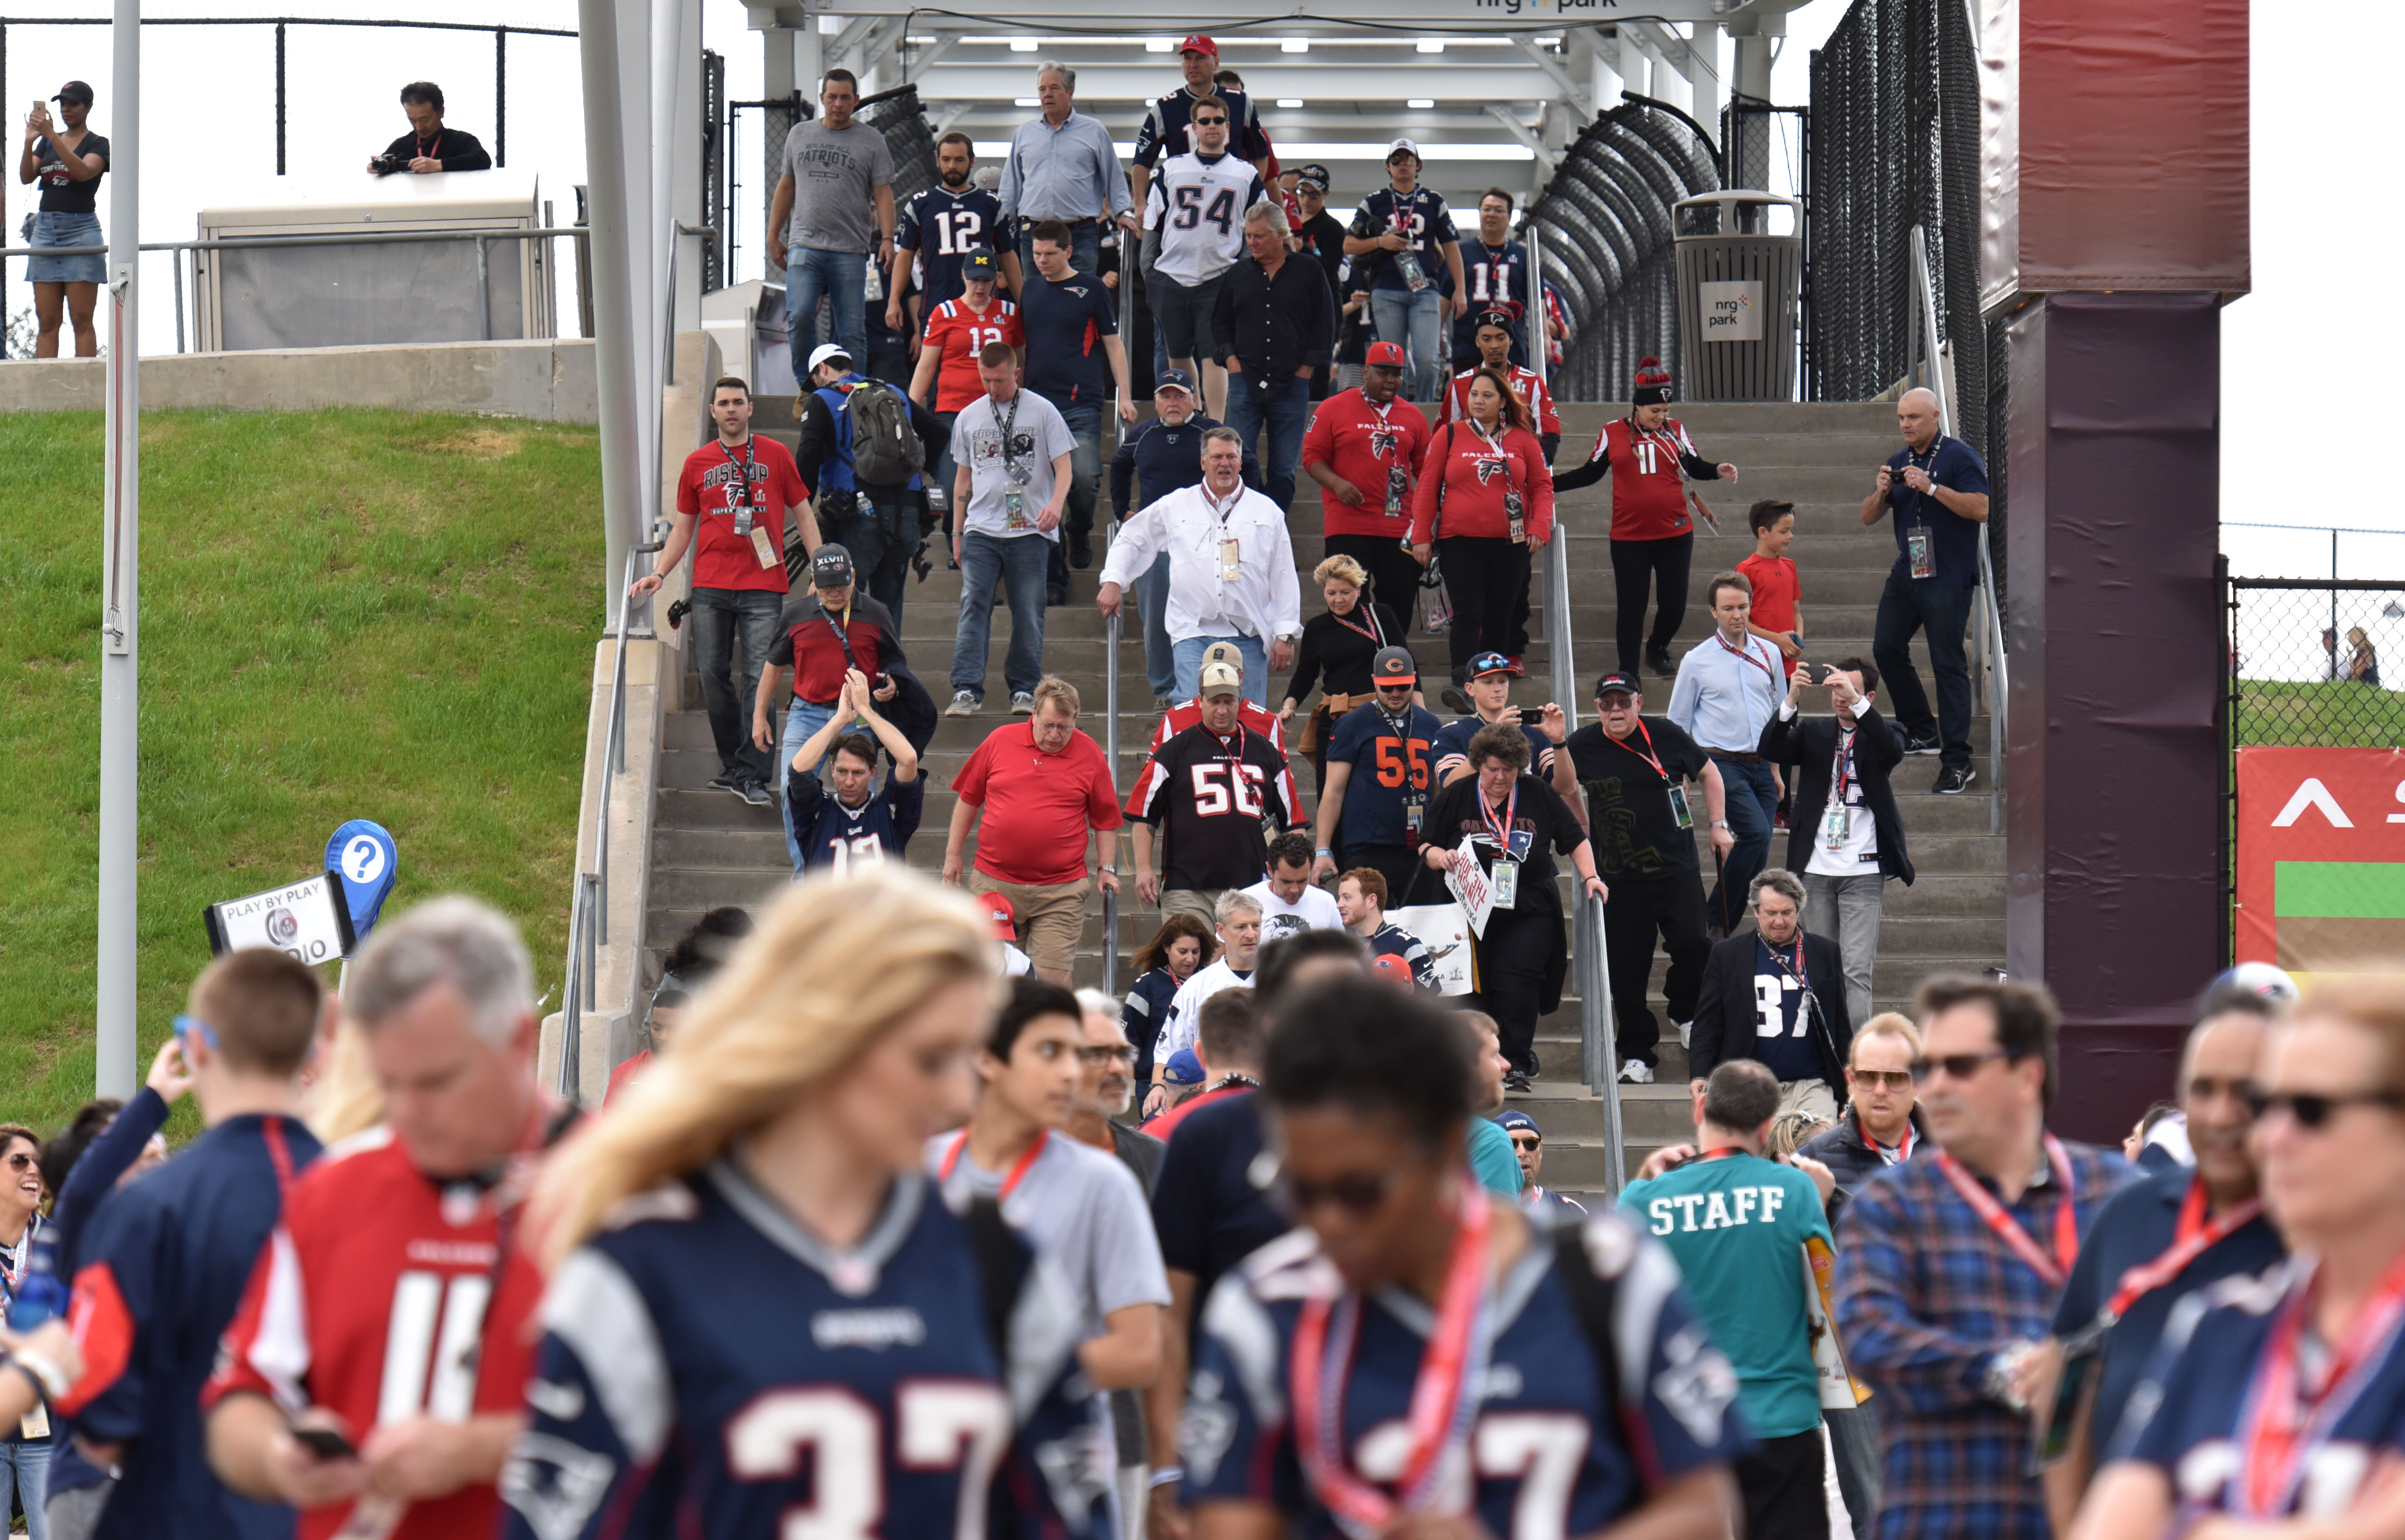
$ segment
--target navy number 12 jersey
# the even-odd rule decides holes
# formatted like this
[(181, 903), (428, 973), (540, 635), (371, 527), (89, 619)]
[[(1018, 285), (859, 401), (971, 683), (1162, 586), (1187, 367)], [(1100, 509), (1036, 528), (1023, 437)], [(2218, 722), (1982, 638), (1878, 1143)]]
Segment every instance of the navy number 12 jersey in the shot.
[[(1609, 1386), (1557, 1267), (1554, 1234), (1535, 1224), (1529, 1248), (1493, 1287), (1491, 1352), (1469, 1440), (1470, 1492), (1451, 1494), (1502, 1540), (1591, 1534), (1612, 1524), (1665, 1480), (1748, 1453), (1751, 1445), (1734, 1405), (1737, 1380), (1678, 1288), (1678, 1268), (1667, 1250), (1612, 1212), (1586, 1219), (1581, 1240), (1596, 1277), (1613, 1279), (1613, 1339), (1622, 1347), (1618, 1386)], [(1302, 1299), (1333, 1296), (1342, 1282), (1308, 1230), (1297, 1230), (1256, 1253), (1216, 1286), (1202, 1315), (1181, 1445), (1189, 1504), (1233, 1500), (1267, 1503), (1304, 1521), (1296, 1533), (1309, 1540), (1334, 1540), (1343, 1533), (1306, 1487), (1291, 1430), (1312, 1409), (1289, 1407), (1289, 1354)], [(1347, 1468), (1392, 1495), (1410, 1440), (1405, 1427), (1433, 1311), (1386, 1290), (1363, 1310), (1339, 1430)], [(1641, 1430), (1633, 1443), (1618, 1407)]]
[(1074, 1343), (1075, 1316), (1055, 1276), (1040, 1264), (1029, 1270), (1010, 1321), (1007, 1365), (988, 1336), (986, 1298), (968, 1229), (917, 1175), (898, 1178), (885, 1211), (857, 1250), (832, 1253), (727, 1160), (628, 1202), (603, 1232), (562, 1264), (542, 1306), (544, 1335), (527, 1397), (531, 1416), (500, 1481), (514, 1540), (666, 1535), (717, 1540), (806, 1533), (834, 1540), (904, 1535), (1002, 1540), (1096, 1533), (1090, 1422), (1059, 1391)]

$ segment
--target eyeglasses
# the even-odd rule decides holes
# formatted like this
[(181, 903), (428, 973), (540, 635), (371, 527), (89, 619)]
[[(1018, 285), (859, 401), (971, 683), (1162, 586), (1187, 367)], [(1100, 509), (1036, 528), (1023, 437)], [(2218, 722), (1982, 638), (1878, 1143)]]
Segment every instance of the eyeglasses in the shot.
[(1866, 1088), (1875, 1089), (1881, 1088), (1906, 1089), (1913, 1084), (1917, 1074), (1924, 1073), (1926, 1066), (1917, 1066), (1914, 1070), (1895, 1071), (1849, 1070), (1849, 1074), (1855, 1083)]
[(2011, 1057), (2003, 1048), (1992, 1048), (1975, 1054), (1954, 1055), (1933, 1058), (1917, 1058), (1910, 1067), (1910, 1076), (1915, 1083), (1926, 1082), (1934, 1072), (1942, 1070), (1950, 1079), (1966, 1080), (1976, 1075), (1987, 1062)]
[(1081, 1047), (1077, 1051), (1077, 1057), (1081, 1064), (1089, 1066), (1101, 1066), (1116, 1062), (1132, 1065), (1136, 1057), (1135, 1051), (1130, 1044)]
[(2243, 1096), (2254, 1116), (2258, 1120), (2275, 1110), (2286, 1113), (2300, 1127), (2313, 1131), (2322, 1128), (2339, 1110), (2355, 1105), (2382, 1105), (2393, 1110), (2405, 1109), (2405, 1095), (2392, 1089), (2347, 1094), (2293, 1093), (2270, 1093), (2258, 1087), (2250, 1087)]

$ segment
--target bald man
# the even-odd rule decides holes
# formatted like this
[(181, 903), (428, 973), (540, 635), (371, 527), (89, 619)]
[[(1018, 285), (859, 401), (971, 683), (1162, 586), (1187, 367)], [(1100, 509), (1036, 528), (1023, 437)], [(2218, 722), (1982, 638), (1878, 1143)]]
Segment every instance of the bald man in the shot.
[(2284, 1244), (2260, 1211), (2257, 1169), (2247, 1142), (2253, 1120), (2244, 1095), (2277, 1007), (2251, 991), (2224, 986), (2206, 993), (2185, 1047), (2176, 1087), (2197, 1163), (2144, 1178), (2111, 1197), (2090, 1226), (2052, 1324), (2057, 1345), (2070, 1366), (2063, 1378), (2073, 1439), (2064, 1457), (2046, 1471), (2047, 1495), (2057, 1534), (2065, 1533), (2100, 1455), (2109, 1457), (2118, 1430), (2145, 1421), (2145, 1411), (2130, 1407), (2178, 1301), (2217, 1280), (2262, 1271), (2284, 1256)]
[[(1898, 401), (1898, 421), (1906, 446), (1876, 472), (1876, 488), (1861, 504), (1862, 523), (1874, 525), (1892, 509), (1899, 553), (1888, 578), (1877, 613), (1873, 659), (1887, 685), (1892, 714), (1903, 732), (1906, 755), (1940, 755), (1942, 763), (1932, 790), (1939, 794), (1961, 794), (1976, 777), (1971, 764), (1972, 689), (1964, 638), (1980, 580), (1979, 537), (1989, 511), (1989, 485), (1984, 462), (1972, 447), (1941, 432), (1939, 404), (1932, 392), (1916, 387)], [(1914, 633), (1925, 632), (1935, 682), (1937, 707), (1934, 716), (1908, 649)]]

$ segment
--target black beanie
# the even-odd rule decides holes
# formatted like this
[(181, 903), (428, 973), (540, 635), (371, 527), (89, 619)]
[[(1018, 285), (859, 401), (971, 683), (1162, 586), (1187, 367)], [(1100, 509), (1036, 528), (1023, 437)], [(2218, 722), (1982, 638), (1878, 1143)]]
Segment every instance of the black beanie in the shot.
[(1672, 377), (1662, 366), (1657, 357), (1648, 356), (1641, 359), (1636, 375), (1632, 404), (1638, 407), (1668, 403), (1672, 399)]

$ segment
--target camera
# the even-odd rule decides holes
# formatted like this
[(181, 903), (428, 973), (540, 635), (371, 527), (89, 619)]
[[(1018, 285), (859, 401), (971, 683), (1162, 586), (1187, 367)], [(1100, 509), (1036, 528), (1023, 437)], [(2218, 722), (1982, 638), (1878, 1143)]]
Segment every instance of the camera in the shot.
[(409, 169), (411, 157), (399, 153), (384, 153), (373, 158), (373, 168), (375, 174), (381, 176), (403, 172)]

